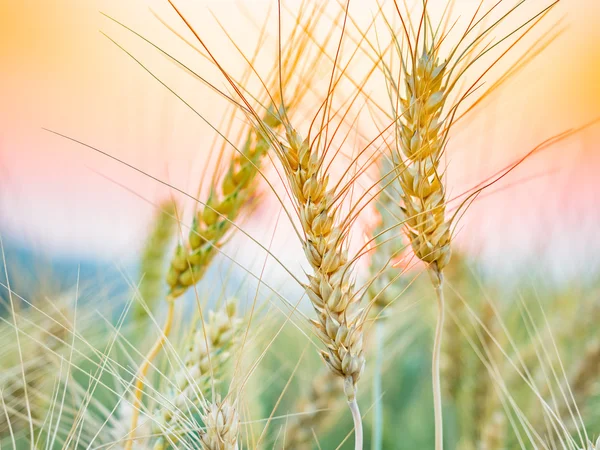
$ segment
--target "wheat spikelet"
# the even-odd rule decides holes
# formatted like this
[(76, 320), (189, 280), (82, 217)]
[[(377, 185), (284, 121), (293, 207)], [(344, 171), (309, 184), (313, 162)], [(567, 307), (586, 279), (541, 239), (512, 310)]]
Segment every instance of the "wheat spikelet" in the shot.
[(203, 411), (201, 415), (204, 423), (204, 428), (200, 434), (201, 449), (206, 450), (237, 450), (240, 421), (236, 408), (230, 401), (218, 399), (212, 402), (203, 401)]
[(221, 380), (226, 364), (230, 360), (232, 352), (239, 341), (242, 328), (242, 320), (235, 315), (235, 302), (229, 301), (226, 306), (216, 311), (209, 311), (208, 319), (205, 325), (196, 329), (188, 339), (186, 346), (186, 352), (183, 358), (183, 367), (170, 376), (176, 386), (166, 394), (167, 398), (163, 406), (156, 414), (157, 433), (166, 435), (159, 439), (155, 447), (156, 449), (165, 448), (168, 442), (177, 442), (185, 426), (186, 412), (198, 410), (202, 406), (203, 396), (209, 392), (211, 387)]
[[(158, 205), (158, 212), (153, 222), (152, 228), (149, 234), (141, 255), (140, 268), (141, 282), (139, 288), (140, 295), (149, 309), (152, 310), (159, 300), (164, 298), (163, 288), (164, 278), (164, 260), (170, 243), (175, 231), (176, 202), (168, 201)], [(140, 319), (146, 316), (146, 311), (139, 302), (134, 304), (134, 314), (136, 319)]]

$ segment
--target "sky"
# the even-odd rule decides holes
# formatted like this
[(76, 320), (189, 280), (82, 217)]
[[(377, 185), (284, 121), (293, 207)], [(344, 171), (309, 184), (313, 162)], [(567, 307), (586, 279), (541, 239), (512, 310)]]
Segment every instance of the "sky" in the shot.
[[(103, 34), (108, 35), (181, 95), (207, 120), (217, 125), (223, 116), (224, 102), (160, 53), (101, 14), (106, 13), (139, 31), (223, 88), (224, 84), (214, 69), (168, 29), (155, 15), (190, 38), (166, 2), (127, 1), (27, 0), (0, 3), (0, 228), (3, 239), (60, 254), (116, 260), (131, 258), (142, 243), (156, 203), (169, 196), (172, 191), (133, 167), (193, 194), (197, 188), (199, 178), (214, 151), (214, 133), (198, 115), (163, 87), (137, 63)], [(456, 241), (466, 250), (493, 262), (491, 267), (512, 267), (516, 261), (542, 260), (556, 273), (569, 275), (590, 267), (600, 250), (600, 184), (596, 173), (600, 170), (600, 127), (594, 125), (528, 159), (505, 179), (481, 195), (461, 220)], [(545, 22), (546, 27), (557, 21), (563, 33), (552, 45), (481, 106), (477, 113), (459, 125), (449, 145), (447, 180), (451, 197), (463, 192), (517, 159), (546, 139), (600, 117), (600, 4), (594, 0), (562, 0)], [(233, 40), (249, 51), (258, 36), (258, 24), (277, 6), (273, 1), (246, 1), (177, 1), (221, 59), (234, 69), (243, 65), (219, 24), (232, 34)], [(261, 209), (248, 228), (268, 235), (270, 217)], [(129, 165), (44, 130), (53, 130), (93, 146)], [(454, 13), (459, 15), (473, 10), (474, 0), (458, 0)], [(368, 17), (370, 1), (355, 1), (355, 17)], [(549, 2), (528, 0), (523, 16)], [(276, 18), (271, 15), (269, 30), (276, 33)], [(289, 8), (297, 8), (299, 2), (288, 2)]]

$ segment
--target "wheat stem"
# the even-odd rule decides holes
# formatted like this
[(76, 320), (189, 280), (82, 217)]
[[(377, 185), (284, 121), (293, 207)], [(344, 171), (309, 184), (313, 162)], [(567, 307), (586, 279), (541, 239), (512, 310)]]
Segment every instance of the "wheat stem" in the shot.
[(355, 442), (355, 450), (363, 450), (363, 435), (362, 420), (358, 404), (355, 397), (351, 401), (347, 401), (352, 414), (354, 424)]
[(140, 367), (135, 385), (135, 391), (131, 423), (130, 428), (124, 450), (131, 450), (133, 445), (133, 436), (138, 423), (143, 393), (144, 378), (145, 378), (152, 362), (160, 351), (171, 329), (174, 316), (174, 301), (168, 298), (167, 305), (168, 303), (167, 317), (160, 335), (155, 343), (147, 355), (144, 362)]
[(436, 293), (438, 313), (433, 349), (432, 364), (432, 376), (434, 405), (435, 427), (435, 450), (443, 450), (443, 423), (442, 400), (440, 377), (440, 359), (445, 315), (444, 306), (443, 281), (442, 273), (435, 266), (430, 269)]

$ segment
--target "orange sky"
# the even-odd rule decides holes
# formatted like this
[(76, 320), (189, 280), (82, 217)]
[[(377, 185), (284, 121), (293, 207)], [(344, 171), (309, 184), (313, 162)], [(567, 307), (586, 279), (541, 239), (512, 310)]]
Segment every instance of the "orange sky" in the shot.
[[(164, 1), (67, 0), (43, 1), (0, 2), (0, 224), (14, 238), (58, 251), (121, 257), (139, 243), (152, 208), (146, 201), (122, 188), (121, 183), (153, 203), (168, 192), (153, 181), (101, 155), (42, 131), (44, 126), (92, 144), (183, 189), (193, 191), (213, 135), (199, 119), (98, 31), (105, 31), (179, 91), (208, 118), (218, 124), (222, 105), (193, 79), (98, 13), (103, 11), (142, 31), (199, 70), (207, 66), (151, 15), (148, 5), (173, 25), (181, 26)], [(549, 20), (564, 18), (565, 33), (559, 40), (483, 108), (451, 142), (448, 178), (451, 191), (456, 194), (524, 153), (549, 136), (600, 116), (600, 2), (593, 0), (563, 0)], [(574, 244), (570, 240), (599, 231), (600, 216), (593, 204), (600, 202), (600, 185), (595, 178), (600, 165), (600, 131), (597, 126), (530, 160), (505, 182), (513, 186), (480, 200), (466, 217), (461, 233), (467, 246), (489, 255), (507, 245), (516, 251), (536, 250), (545, 245), (539, 230), (549, 230), (564, 252), (600, 251), (599, 239), (590, 247), (589, 238)], [(226, 23), (238, 43), (253, 42), (257, 33), (233, 1), (206, 0), (191, 7), (189, 1), (177, 2), (193, 14), (193, 20), (224, 59), (232, 49), (219, 43), (224, 37), (207, 8)], [(248, 1), (258, 22), (274, 1)], [(457, 11), (472, 10), (474, 0), (458, 0)], [(548, 2), (528, 0), (534, 9)], [(370, 2), (356, 0), (360, 12)], [(535, 181), (515, 183), (535, 175)]]

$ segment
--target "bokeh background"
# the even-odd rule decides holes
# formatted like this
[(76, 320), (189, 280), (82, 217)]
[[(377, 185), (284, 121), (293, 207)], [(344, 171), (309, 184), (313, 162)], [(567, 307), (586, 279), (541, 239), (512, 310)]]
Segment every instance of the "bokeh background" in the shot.
[[(156, 202), (170, 194), (164, 186), (112, 159), (42, 130), (48, 128), (90, 144), (144, 171), (189, 192), (195, 191), (197, 175), (210, 154), (214, 135), (200, 119), (100, 32), (107, 33), (185, 97), (204, 116), (216, 124), (226, 105), (208, 94), (208, 89), (143, 42), (100, 14), (107, 13), (142, 33), (198, 70), (208, 65), (157, 20), (154, 13), (181, 31), (185, 31), (165, 1), (25, 1), (0, 3), (0, 228), (5, 245), (35, 249), (55, 256), (112, 263), (131, 260), (141, 244)], [(460, 245), (483, 260), (491, 272), (521, 271), (523, 267), (535, 267), (559, 282), (597, 271), (600, 251), (600, 185), (597, 174), (600, 169), (600, 127), (591, 127), (534, 156), (482, 196), (465, 216), (459, 235)], [(452, 193), (458, 194), (522, 156), (546, 138), (600, 118), (600, 3), (594, 0), (562, 0), (546, 23), (559, 22), (564, 33), (544, 52), (486, 102), (474, 120), (469, 120), (451, 143), (448, 181)], [(269, 33), (277, 32), (273, 1), (206, 1), (180, 2), (211, 45), (218, 49), (219, 57), (236, 62), (235, 53), (219, 25), (220, 20), (235, 40), (250, 47), (270, 10)], [(355, 1), (356, 16), (371, 14), (370, 2)], [(476, 1), (457, 1), (456, 11), (471, 11)], [(537, 9), (546, 3), (535, 0), (527, 3)]]

